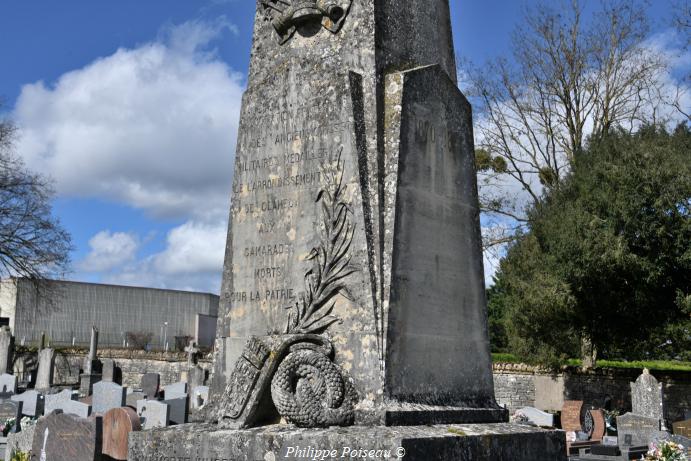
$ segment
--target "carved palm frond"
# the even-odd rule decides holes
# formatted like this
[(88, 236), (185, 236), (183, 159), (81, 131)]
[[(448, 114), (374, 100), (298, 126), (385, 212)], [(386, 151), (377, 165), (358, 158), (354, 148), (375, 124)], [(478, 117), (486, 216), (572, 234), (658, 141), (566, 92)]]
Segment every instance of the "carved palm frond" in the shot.
[(287, 308), (291, 310), (285, 333), (320, 334), (334, 324), (342, 320), (332, 313), (336, 305), (334, 298), (339, 294), (348, 294), (343, 280), (357, 270), (352, 264), (349, 253), (355, 230), (351, 220), (353, 212), (344, 200), (343, 196), (347, 186), (343, 184), (342, 148), (338, 156), (336, 171), (325, 172), (327, 185), (318, 193), (315, 202), (321, 204), (322, 222), (320, 244), (312, 250), (307, 258), (313, 265), (305, 275), (305, 293), (295, 305)]

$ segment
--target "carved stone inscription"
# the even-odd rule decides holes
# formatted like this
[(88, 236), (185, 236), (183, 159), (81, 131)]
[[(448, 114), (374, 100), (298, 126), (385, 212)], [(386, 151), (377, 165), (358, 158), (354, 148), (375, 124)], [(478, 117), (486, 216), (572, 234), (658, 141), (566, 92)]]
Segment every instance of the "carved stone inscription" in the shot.
[(322, 204), (317, 202), (320, 191), (329, 186), (337, 170), (341, 169), (346, 196), (341, 199), (348, 204), (357, 197), (357, 159), (353, 138), (353, 117), (347, 76), (324, 78), (323, 72), (293, 63), (275, 82), (274, 86), (263, 85), (247, 90), (236, 158), (232, 205), (233, 289), (224, 294), (230, 302), (230, 336), (283, 331), (289, 314), (288, 309), (301, 302), (305, 295), (304, 275), (311, 267), (309, 260), (312, 249), (317, 246), (324, 227)]

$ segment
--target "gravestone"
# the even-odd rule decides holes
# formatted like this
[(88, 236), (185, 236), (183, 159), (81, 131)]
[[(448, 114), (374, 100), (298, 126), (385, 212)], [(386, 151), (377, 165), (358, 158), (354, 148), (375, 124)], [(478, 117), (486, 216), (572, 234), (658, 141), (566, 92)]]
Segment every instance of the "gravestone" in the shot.
[[(208, 418), (224, 429), (217, 431), (186, 426), (131, 434), (130, 457), (137, 459), (165, 456), (243, 460), (265, 459), (272, 428), (261, 427), (280, 420), (300, 428), (281, 433), (284, 443), (336, 437), (339, 443), (356, 444), (365, 439), (392, 446), (399, 441), (396, 426), (414, 426), (405, 441), (423, 452), (408, 459), (426, 459), (421, 447), (449, 429), (448, 424), (507, 423), (509, 413), (495, 402), (488, 333), (471, 106), (458, 88), (448, 0), (257, 0), (251, 63), (241, 111), (237, 145)], [(509, 426), (484, 426), (483, 445), (492, 447), (491, 459), (550, 461), (564, 459), (563, 433), (511, 427), (532, 435), (512, 438), (498, 433)], [(439, 441), (447, 459), (459, 458), (467, 442), (466, 458), (481, 460), (481, 445), (461, 435)]]
[(135, 410), (129, 407), (110, 409), (103, 417), (103, 440), (102, 453), (113, 459), (125, 461), (129, 458), (127, 456), (128, 448), (128, 437), (131, 432), (141, 431), (141, 424), (140, 419)]
[(136, 405), (139, 400), (143, 400), (147, 398), (146, 394), (143, 392), (128, 392), (126, 398), (126, 406), (133, 407), (131, 408), (136, 408)]
[(92, 407), (92, 411), (97, 414), (103, 415), (110, 409), (124, 406), (126, 402), (126, 396), (127, 388), (111, 382), (100, 381), (93, 386)]
[(103, 359), (102, 362), (102, 380), (106, 382), (114, 382), (115, 374), (115, 364), (114, 360), (110, 359)]
[(4, 461), (12, 461), (10, 455), (15, 451), (19, 451), (27, 453), (31, 450), (32, 447), (35, 425), (29, 425), (21, 429), (20, 432), (8, 434)]
[(150, 429), (167, 427), (170, 420), (170, 409), (169, 405), (155, 400), (142, 400), (137, 402), (137, 415), (141, 418), (141, 422), (144, 429), (148, 430)]
[(673, 423), (673, 432), (675, 435), (679, 435), (687, 437), (691, 437), (691, 418), (686, 420)]
[(7, 421), (10, 419), (14, 419), (15, 423), (13, 427), (10, 431), (11, 433), (19, 432), (20, 428), (20, 423), (22, 416), (22, 410), (23, 402), (19, 402), (8, 400), (0, 402), (0, 421)]
[(45, 401), (44, 412), (46, 415), (51, 413), (57, 409), (62, 409), (65, 402), (75, 400), (76, 402), (78, 396), (70, 390), (64, 390), (60, 392), (53, 394), (45, 394)]
[(7, 373), (3, 373), (0, 377), (0, 394), (3, 398), (7, 398), (17, 392), (17, 380), (16, 376)]
[(63, 413), (83, 418), (87, 418), (91, 415), (92, 409), (91, 405), (86, 403), (81, 402), (76, 400), (67, 400), (58, 403), (53, 410), (61, 410)]
[(187, 381), (189, 389), (193, 389), (199, 386), (204, 386), (206, 379), (206, 371), (202, 368), (196, 365), (188, 369)]
[(12, 359), (14, 348), (14, 338), (8, 325), (0, 327), (0, 328), (0, 373), (8, 373), (14, 371), (11, 369), (12, 363)]
[(206, 405), (208, 401), (209, 397), (209, 386), (198, 386), (193, 389), (191, 396), (191, 409), (197, 410)]
[(34, 390), (28, 390), (21, 394), (15, 395), (11, 397), (11, 401), (22, 402), (23, 404), (22, 411), (25, 416), (37, 417), (43, 414), (44, 410), (44, 404), (45, 400), (42, 394)]
[(98, 418), (81, 418), (61, 413), (53, 413), (42, 418), (38, 421), (34, 430), (34, 435), (31, 453), (31, 461), (93, 461), (101, 459), (102, 433), (102, 420)]
[(185, 424), (188, 420), (188, 398), (187, 394), (177, 394), (169, 398), (163, 399), (162, 403), (167, 404), (170, 409), (169, 420), (171, 424)]
[(160, 375), (157, 373), (147, 373), (142, 376), (140, 386), (142, 388), (142, 392), (146, 395), (148, 399), (152, 400), (157, 399), (160, 385)]
[(527, 418), (529, 422), (537, 426), (548, 427), (554, 427), (554, 415), (549, 413), (544, 412), (538, 409), (531, 407), (524, 407), (517, 411)]
[(663, 395), (662, 386), (655, 377), (651, 375), (648, 369), (644, 369), (642, 373), (635, 382), (630, 384), (631, 388), (632, 413), (643, 416), (660, 420), (664, 430), (664, 418)]
[(53, 384), (53, 378), (55, 358), (55, 350), (51, 348), (44, 348), (39, 353), (39, 362), (37, 375), (35, 388), (44, 391), (50, 389)]
[(179, 397), (187, 394), (188, 384), (184, 382), (178, 382), (163, 387), (163, 393), (165, 399)]
[(661, 430), (661, 424), (660, 419), (643, 416), (633, 413), (629, 413), (616, 417), (617, 423), (618, 439), (620, 444), (638, 446), (647, 445), (651, 442), (660, 438), (664, 438), (668, 436), (667, 432)]
[(187, 364), (188, 368), (192, 368), (197, 362), (197, 354), (199, 353), (199, 349), (195, 341), (191, 339), (187, 347), (184, 348), (187, 354)]
[(93, 385), (101, 380), (101, 364), (97, 359), (99, 332), (93, 325), (91, 331), (90, 346), (88, 356), (85, 358), (84, 371), (80, 376), (80, 394), (87, 396), (91, 395), (93, 391)]

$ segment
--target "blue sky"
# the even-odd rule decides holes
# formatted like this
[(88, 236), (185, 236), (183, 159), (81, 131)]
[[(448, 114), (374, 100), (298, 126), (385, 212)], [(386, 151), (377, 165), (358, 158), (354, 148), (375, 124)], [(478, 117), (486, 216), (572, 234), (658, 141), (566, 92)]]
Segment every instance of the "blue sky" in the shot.
[[(4, 0), (0, 13), (0, 94), (6, 103), (2, 110), (9, 113), (22, 128), (17, 150), (30, 167), (54, 178), (57, 195), (53, 209), (72, 236), (75, 247), (71, 279), (218, 292), (220, 279), (239, 105), (248, 67), (254, 4), (251, 0), (100, 0)], [(478, 63), (509, 52), (511, 34), (525, 7), (535, 3), (531, 0), (451, 0), (456, 50), (462, 57)], [(650, 10), (655, 33), (666, 32), (669, 0), (654, 0)]]

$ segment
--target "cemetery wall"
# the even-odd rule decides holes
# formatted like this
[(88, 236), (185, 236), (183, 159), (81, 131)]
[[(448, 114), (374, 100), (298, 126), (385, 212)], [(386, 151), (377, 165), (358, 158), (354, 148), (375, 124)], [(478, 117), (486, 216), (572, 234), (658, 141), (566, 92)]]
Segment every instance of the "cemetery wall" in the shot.
[[(641, 373), (641, 369), (601, 369), (586, 371), (574, 368), (569, 368), (560, 373), (552, 374), (531, 366), (520, 364), (494, 364), (494, 378), (496, 399), (502, 405), (507, 405), (511, 412), (525, 406), (531, 406), (546, 411), (560, 411), (564, 400), (583, 400), (585, 404), (600, 408), (605, 407), (606, 399), (611, 399), (612, 407), (627, 411), (631, 411), (631, 394), (630, 385)], [(670, 422), (682, 420), (686, 412), (691, 410), (691, 372), (670, 371), (666, 372), (650, 372), (662, 383), (665, 402), (665, 419)]]
[[(147, 373), (159, 373), (162, 386), (175, 383), (181, 380), (181, 374), (187, 370), (187, 358), (185, 353), (171, 352), (152, 352), (117, 349), (99, 349), (98, 355), (99, 359), (112, 358), (122, 374), (122, 385), (135, 388), (139, 386), (142, 376)], [(57, 352), (56, 357), (54, 380), (55, 385), (76, 385), (79, 381), (79, 374), (84, 362), (87, 351), (69, 350)], [(209, 354), (198, 359), (198, 365), (206, 370), (211, 370), (211, 355)]]

